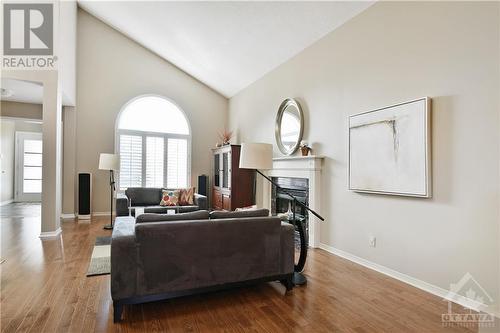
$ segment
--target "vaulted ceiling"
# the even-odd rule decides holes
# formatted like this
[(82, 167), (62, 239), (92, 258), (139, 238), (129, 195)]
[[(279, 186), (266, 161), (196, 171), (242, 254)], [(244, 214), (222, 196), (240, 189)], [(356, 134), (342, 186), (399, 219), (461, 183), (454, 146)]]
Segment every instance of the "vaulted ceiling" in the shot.
[(199, 2), (79, 1), (79, 5), (85, 10), (225, 96), (230, 97), (260, 78), (304, 49), (370, 6), (373, 2), (230, 2)]

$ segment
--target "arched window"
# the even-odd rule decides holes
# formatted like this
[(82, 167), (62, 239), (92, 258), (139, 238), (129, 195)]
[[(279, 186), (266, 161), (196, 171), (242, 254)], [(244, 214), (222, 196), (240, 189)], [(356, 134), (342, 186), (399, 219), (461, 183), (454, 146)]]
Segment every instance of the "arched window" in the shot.
[(117, 150), (120, 156), (120, 168), (118, 182), (120, 191), (131, 187), (162, 187), (171, 189), (186, 187), (190, 184), (190, 158), (191, 140), (189, 123), (182, 110), (168, 99), (157, 96), (142, 96), (132, 100), (125, 105), (117, 118), (116, 135)]

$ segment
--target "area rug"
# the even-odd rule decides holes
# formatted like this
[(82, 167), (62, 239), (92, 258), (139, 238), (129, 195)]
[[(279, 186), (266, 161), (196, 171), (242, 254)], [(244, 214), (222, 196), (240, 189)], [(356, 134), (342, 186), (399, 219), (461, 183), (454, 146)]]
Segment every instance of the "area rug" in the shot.
[(110, 274), (110, 259), (111, 241), (111, 237), (97, 237), (95, 243), (87, 273), (86, 276), (93, 276), (97, 275)]

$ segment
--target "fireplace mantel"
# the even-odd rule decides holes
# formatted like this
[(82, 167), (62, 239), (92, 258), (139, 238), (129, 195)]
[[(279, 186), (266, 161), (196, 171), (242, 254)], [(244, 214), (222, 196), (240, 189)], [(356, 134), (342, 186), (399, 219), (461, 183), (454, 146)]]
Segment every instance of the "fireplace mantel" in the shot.
[[(273, 158), (273, 168), (265, 173), (270, 177), (283, 177), (306, 178), (309, 180), (309, 207), (321, 214), (321, 171), (324, 159), (324, 156), (294, 156), (290, 157), (279, 157)], [(320, 223), (326, 223), (320, 221), (310, 213), (309, 218), (309, 245), (312, 247), (318, 247), (320, 242)], [(271, 205), (271, 184), (265, 184), (263, 193), (264, 205), (270, 209)]]
[(324, 158), (323, 156), (288, 156), (284, 157), (279, 157), (273, 158), (273, 170), (306, 170), (304, 171), (313, 170), (317, 170), (321, 171), (322, 165)]

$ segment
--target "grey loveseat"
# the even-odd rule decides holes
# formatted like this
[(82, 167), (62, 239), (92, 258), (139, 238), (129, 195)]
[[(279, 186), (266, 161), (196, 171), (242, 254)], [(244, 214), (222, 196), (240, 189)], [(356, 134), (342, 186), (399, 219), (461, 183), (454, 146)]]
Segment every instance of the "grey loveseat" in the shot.
[(251, 283), (280, 280), (285, 285), (287, 290), (293, 289), (294, 253), (293, 225), (282, 223), (278, 217), (257, 217), (214, 219), (208, 219), (208, 212), (196, 212), (198, 220), (151, 222), (136, 223), (133, 217), (117, 217), (112, 235), (111, 250), (111, 292), (114, 310), (114, 322), (120, 321), (123, 305), (148, 302), (191, 294), (210, 291)]
[(187, 206), (161, 206), (159, 205), (162, 195), (162, 188), (154, 188), (132, 187), (126, 190), (124, 194), (117, 195), (116, 204), (116, 212), (117, 216), (129, 216), (129, 206), (131, 210), (131, 215), (135, 216), (135, 207), (142, 207), (148, 213), (165, 213), (169, 210), (174, 209), (179, 213), (201, 210), (205, 210), (208, 208), (207, 197), (196, 193), (194, 195), (194, 204)]

